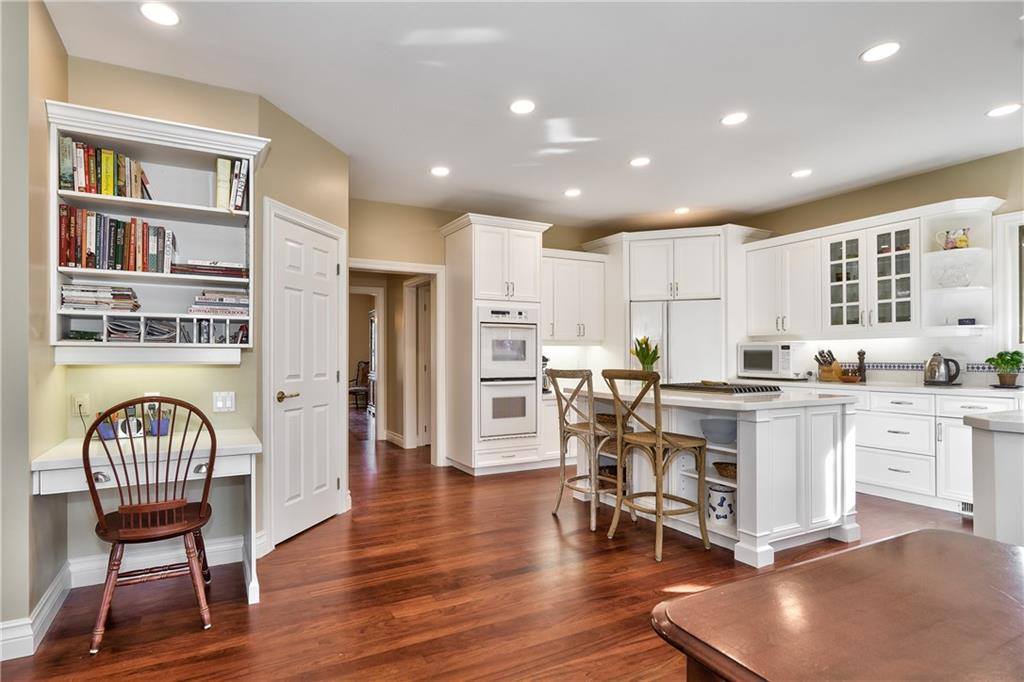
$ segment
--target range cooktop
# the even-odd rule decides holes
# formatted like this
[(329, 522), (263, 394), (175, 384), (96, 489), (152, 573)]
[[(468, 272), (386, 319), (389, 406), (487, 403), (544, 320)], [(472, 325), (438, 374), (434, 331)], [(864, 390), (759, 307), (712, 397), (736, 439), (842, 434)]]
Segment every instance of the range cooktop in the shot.
[(781, 387), (773, 385), (731, 384), (723, 382), (693, 382), (691, 383), (664, 383), (660, 386), (666, 390), (701, 392), (735, 395), (752, 394), (778, 394), (782, 392)]

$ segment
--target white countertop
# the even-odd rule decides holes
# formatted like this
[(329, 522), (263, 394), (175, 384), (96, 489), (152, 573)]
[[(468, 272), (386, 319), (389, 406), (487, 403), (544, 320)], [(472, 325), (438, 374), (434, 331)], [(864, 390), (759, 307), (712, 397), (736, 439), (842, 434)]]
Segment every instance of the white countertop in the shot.
[(938, 395), (949, 394), (961, 396), (997, 397), (1008, 397), (1013, 398), (1024, 395), (1024, 389), (997, 389), (986, 386), (950, 386), (915, 384), (872, 380), (872, 374), (869, 370), (868, 382), (847, 384), (841, 382), (797, 381), (733, 378), (729, 382), (765, 385), (777, 385), (787, 390), (804, 388), (823, 389), (833, 389), (841, 391), (877, 391), (932, 394)]
[(972, 427), (991, 431), (1015, 433), (1024, 433), (1024, 409), (988, 413), (964, 417), (964, 423)]
[[(31, 461), (31, 471), (37, 471), (83, 467), (82, 446), (82, 436), (65, 440)], [(249, 455), (262, 452), (262, 444), (250, 427), (239, 429), (216, 429), (217, 456)], [(97, 466), (108, 465), (107, 456), (99, 439), (94, 439), (90, 446), (90, 460), (92, 465)], [(196, 446), (194, 456), (201, 459), (209, 458), (210, 444), (209, 435), (204, 431)], [(147, 447), (151, 455), (155, 453), (156, 437), (147, 437)], [(106, 441), (111, 453), (116, 457), (117, 445), (112, 441)], [(131, 449), (128, 439), (121, 439), (121, 448)], [(167, 446), (167, 436), (161, 438), (161, 446), (162, 452)], [(141, 440), (136, 438), (135, 445), (141, 454)], [(173, 455), (176, 455), (178, 440), (175, 444)]]
[[(738, 411), (751, 411), (855, 403), (857, 398), (847, 395), (830, 394), (827, 390), (803, 389), (790, 389), (781, 394), (755, 394), (735, 395), (672, 390), (663, 388), (661, 394), (663, 407), (678, 407), (715, 410)], [(620, 396), (626, 400), (632, 400), (640, 390), (641, 385), (634, 382), (625, 382), (620, 384)], [(594, 385), (594, 399), (612, 400), (612, 394), (607, 387)], [(644, 404), (654, 403), (653, 389), (642, 399)]]

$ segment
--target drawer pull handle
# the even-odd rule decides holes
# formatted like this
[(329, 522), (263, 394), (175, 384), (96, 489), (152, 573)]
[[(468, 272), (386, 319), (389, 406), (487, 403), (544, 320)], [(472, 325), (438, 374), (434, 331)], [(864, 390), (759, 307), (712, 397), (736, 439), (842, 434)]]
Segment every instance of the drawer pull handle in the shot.
[(93, 473), (92, 478), (95, 483), (105, 483), (111, 481), (110, 476), (103, 472), (98, 471)]
[(193, 469), (193, 473), (198, 474), (205, 474), (208, 469), (208, 463), (201, 463), (196, 465)]
[(891, 467), (887, 467), (888, 470), (892, 472), (904, 474), (909, 474), (912, 472), (909, 470), (902, 469)]
[(960, 408), (967, 410), (983, 410), (987, 409), (987, 406), (977, 405), (971, 405), (961, 405)]
[(516, 456), (517, 455), (513, 453), (511, 454), (504, 454), (500, 456), (503, 458), (515, 458)]
[(896, 435), (910, 435), (909, 431), (896, 430), (890, 429), (886, 431), (888, 433)]
[(890, 401), (890, 404), (895, 405), (913, 405), (913, 401)]

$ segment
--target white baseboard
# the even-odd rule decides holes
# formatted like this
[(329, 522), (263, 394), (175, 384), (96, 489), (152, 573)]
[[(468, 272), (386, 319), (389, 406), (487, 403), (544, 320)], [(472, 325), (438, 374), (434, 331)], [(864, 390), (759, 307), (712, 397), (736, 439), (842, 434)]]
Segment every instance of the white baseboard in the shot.
[[(126, 545), (121, 568), (122, 572), (185, 561), (184, 544), (177, 538), (172, 544), (136, 545)], [(98, 584), (105, 582), (109, 554), (96, 554), (87, 556), (72, 558), (68, 560), (72, 588)], [(213, 565), (242, 562), (242, 535), (207, 540), (205, 542), (208, 564)]]
[(269, 538), (265, 530), (257, 531), (254, 543), (254, 548), (255, 558), (258, 559), (266, 555), (272, 551), (274, 547), (269, 543)]
[[(446, 464), (472, 476), (481, 476), (520, 472), (546, 468), (554, 468), (560, 465), (560, 459), (551, 459), (537, 460), (514, 464), (473, 467), (448, 458)], [(566, 466), (575, 466), (575, 457), (567, 457)]]
[(405, 439), (403, 434), (389, 430), (385, 431), (385, 440), (403, 449), (407, 449), (405, 443)]
[(0, 660), (6, 660), (33, 655), (48, 630), (70, 590), (71, 583), (69, 566), (67, 562), (48, 587), (28, 618), (16, 619), (0, 623)]

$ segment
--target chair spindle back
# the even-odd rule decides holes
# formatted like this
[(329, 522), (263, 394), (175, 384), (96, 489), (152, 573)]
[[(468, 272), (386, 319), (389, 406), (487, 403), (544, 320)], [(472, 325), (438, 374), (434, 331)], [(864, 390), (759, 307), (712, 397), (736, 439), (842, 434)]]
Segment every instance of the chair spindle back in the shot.
[[(621, 434), (631, 418), (635, 420), (647, 430), (656, 433), (660, 439), (662, 432), (662, 418), (660, 376), (656, 371), (624, 370), (604, 370), (602, 374), (612, 394), (618, 432)], [(654, 421), (653, 425), (638, 413), (638, 409), (644, 397), (653, 390), (654, 399)], [(640, 383), (641, 387), (633, 400), (627, 403), (622, 399), (618, 382), (635, 382)]]
[[(547, 369), (546, 374), (551, 380), (559, 415), (559, 424), (563, 426), (578, 417), (584, 422), (589, 422), (593, 431), (594, 402), (593, 398), (592, 375), (591, 370), (569, 370)], [(563, 379), (577, 382), (568, 396), (564, 394), (558, 380)], [(585, 412), (578, 406), (581, 401), (585, 402), (586, 408)]]

